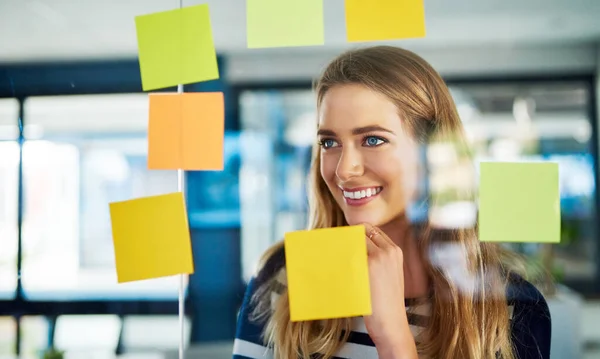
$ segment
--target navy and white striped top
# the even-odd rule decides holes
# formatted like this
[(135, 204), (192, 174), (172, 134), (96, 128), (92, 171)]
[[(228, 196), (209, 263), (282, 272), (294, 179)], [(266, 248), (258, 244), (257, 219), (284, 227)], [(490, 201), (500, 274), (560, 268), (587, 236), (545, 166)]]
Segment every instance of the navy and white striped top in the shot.
[[(511, 321), (513, 343), (518, 359), (550, 359), (551, 320), (548, 306), (543, 296), (532, 284), (517, 276), (512, 276), (511, 284), (507, 289), (507, 299)], [(239, 314), (233, 353), (233, 359), (242, 359), (273, 358), (273, 351), (265, 346), (262, 339), (263, 327), (260, 323), (253, 322), (250, 318), (252, 310), (251, 298), (259, 286), (283, 266), (284, 256), (283, 249), (278, 253), (274, 255), (274, 260), (270, 260), (259, 274), (249, 282)], [(356, 359), (377, 359), (378, 355), (374, 344), (368, 334), (362, 317), (355, 317), (353, 321), (353, 327), (348, 340), (336, 354), (335, 358)], [(426, 326), (431, 310), (429, 302), (405, 301), (410, 329), (417, 342), (420, 334)], [(281, 293), (283, 287), (274, 291), (271, 295), (273, 301)]]

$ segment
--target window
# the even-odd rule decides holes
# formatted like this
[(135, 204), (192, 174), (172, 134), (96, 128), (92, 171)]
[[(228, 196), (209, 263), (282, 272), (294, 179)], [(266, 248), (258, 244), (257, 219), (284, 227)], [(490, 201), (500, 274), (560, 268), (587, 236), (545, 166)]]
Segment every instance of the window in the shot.
[[(178, 316), (126, 316), (123, 322), (123, 345), (127, 348), (128, 352), (137, 353), (149, 352), (158, 350), (162, 351), (173, 350), (177, 350), (179, 346), (181, 328)], [(187, 348), (189, 342), (191, 330), (191, 321), (189, 317), (184, 318), (184, 348)]]
[[(444, 198), (444, 192), (452, 185), (458, 190), (477, 191), (477, 164), (484, 160), (505, 160), (514, 161), (549, 160), (558, 162), (560, 173), (562, 244), (552, 246), (554, 253), (554, 266), (551, 270), (559, 281), (579, 280), (591, 281), (596, 279), (597, 221), (595, 172), (591, 120), (591, 84), (584, 80), (560, 81), (531, 81), (451, 83), (450, 88), (475, 158), (475, 163), (455, 154), (449, 166), (444, 164), (454, 150), (443, 145), (430, 147), (426, 154), (427, 164), (421, 187), (424, 197), (428, 194), (446, 199), (445, 203), (437, 208), (426, 208), (419, 206), (413, 211), (418, 220), (424, 216), (446, 225), (472, 225), (476, 219), (477, 208), (474, 197), (456, 198)], [(309, 168), (310, 147), (314, 141), (315, 125), (315, 95), (309, 90), (274, 89), (270, 90), (247, 90), (241, 93), (239, 100), (242, 131), (242, 168), (240, 178), (244, 279), (249, 278), (261, 253), (287, 231), (301, 229), (306, 226), (306, 174)], [(516, 245), (516, 250), (535, 257), (541, 253), (540, 244)]]
[(74, 354), (79, 353), (92, 356), (96, 355), (107, 357), (112, 354), (117, 346), (121, 324), (119, 317), (110, 315), (90, 315), (76, 316), (68, 315), (59, 317), (56, 322), (55, 343), (56, 347)]
[(11, 317), (0, 317), (0, 357), (11, 357), (15, 350), (16, 346), (16, 325), (15, 320)]
[(17, 259), (18, 237), (18, 182), (19, 148), (18, 139), (19, 135), (18, 122), (19, 102), (14, 99), (1, 99), (0, 104), (0, 249), (0, 295), (0, 299), (7, 299), (14, 298), (17, 282)]
[(49, 321), (44, 317), (38, 316), (25, 316), (20, 319), (21, 339), (21, 355), (25, 358), (39, 358), (39, 353), (46, 349), (48, 342)]
[(240, 188), (242, 224), (241, 228), (243, 277), (248, 280), (253, 273), (258, 257), (272, 244), (282, 239), (286, 232), (305, 228), (307, 220), (306, 185), (306, 174), (309, 168), (311, 147), (316, 138), (316, 123), (314, 97), (310, 91), (302, 90), (284, 90), (280, 91), (247, 91), (242, 93), (239, 101), (242, 127), (240, 143), (241, 151)]
[(101, 95), (28, 98), (24, 105), (26, 122), (23, 152), (24, 182), (23, 262), (22, 274), (24, 293), (31, 300), (116, 299), (140, 298), (177, 300), (179, 277), (172, 277), (122, 284), (117, 284), (109, 209), (110, 202), (177, 191), (177, 171), (151, 171), (147, 169), (147, 146), (148, 96), (143, 94), (126, 95)]
[[(558, 280), (595, 280), (597, 244), (596, 185), (593, 151), (591, 119), (591, 93), (588, 83), (578, 81), (560, 82), (534, 82), (456, 85), (451, 88), (478, 164), (481, 160), (532, 161), (545, 160), (558, 162), (561, 203), (561, 218), (562, 236), (560, 244), (552, 246), (554, 253), (554, 265), (550, 269)], [(535, 256), (540, 252), (540, 244), (516, 245), (518, 251)]]

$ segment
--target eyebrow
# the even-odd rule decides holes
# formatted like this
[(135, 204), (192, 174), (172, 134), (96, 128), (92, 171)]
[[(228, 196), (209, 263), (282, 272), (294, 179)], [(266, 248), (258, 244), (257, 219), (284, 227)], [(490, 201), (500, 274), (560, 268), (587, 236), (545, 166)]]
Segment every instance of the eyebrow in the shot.
[[(353, 135), (359, 135), (371, 132), (387, 132), (393, 134), (395, 133), (392, 131), (377, 125), (371, 125), (369, 126), (361, 127), (353, 129), (352, 132)], [(326, 129), (319, 129), (317, 133), (318, 136), (336, 136), (336, 133), (334, 131)]]

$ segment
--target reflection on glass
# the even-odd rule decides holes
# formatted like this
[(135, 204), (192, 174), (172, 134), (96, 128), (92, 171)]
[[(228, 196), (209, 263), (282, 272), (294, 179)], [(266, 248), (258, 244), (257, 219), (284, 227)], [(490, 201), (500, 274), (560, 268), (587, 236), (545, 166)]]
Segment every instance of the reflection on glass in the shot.
[(4, 356), (11, 357), (15, 353), (16, 343), (16, 323), (12, 317), (0, 317), (0, 357)]
[[(439, 225), (450, 227), (472, 226), (477, 218), (477, 206), (478, 164), (482, 161), (516, 161), (545, 160), (559, 162), (562, 221), (562, 244), (553, 246), (555, 266), (550, 269), (557, 279), (593, 279), (595, 272), (596, 237), (595, 171), (591, 148), (590, 92), (587, 84), (577, 82), (537, 83), (533, 82), (513, 83), (498, 83), (455, 85), (450, 88), (465, 130), (468, 148), (450, 142), (436, 142), (423, 150), (423, 172), (420, 198), (415, 204), (413, 219), (420, 220), (427, 218)], [(309, 90), (300, 91), (284, 90), (245, 91), (240, 98), (242, 136), (241, 205), (244, 278), (248, 279), (260, 254), (287, 231), (303, 228), (306, 223), (305, 187), (311, 148), (315, 133), (315, 95)], [(513, 248), (537, 259), (542, 251), (539, 244)], [(433, 208), (424, 200), (428, 195), (435, 199)]]
[[(474, 85), (456, 86), (453, 93), (461, 93), (455, 99), (459, 108), (471, 107), (472, 111), (462, 111), (469, 114), (463, 120), (474, 151), (476, 165), (482, 161), (554, 161), (559, 163), (561, 204), (561, 219), (562, 235), (561, 244), (550, 246), (553, 255), (551, 267), (547, 268), (559, 282), (566, 279), (593, 279), (595, 275), (596, 232), (594, 223), (597, 219), (595, 204), (595, 172), (591, 150), (591, 120), (589, 116), (590, 94), (586, 84), (574, 82), (564, 83)], [(540, 261), (543, 252), (539, 244), (525, 245), (511, 244), (512, 248)]]
[[(180, 325), (178, 316), (126, 316), (123, 322), (123, 331), (122, 344), (131, 352), (171, 351), (178, 349), (180, 340)], [(187, 315), (184, 321), (184, 348), (187, 348), (190, 339), (191, 327), (191, 320)], [(168, 354), (167, 358), (175, 357)]]
[(239, 187), (238, 178), (240, 166), (240, 142), (238, 133), (226, 131), (224, 138), (223, 149), (224, 165), (222, 171), (191, 171), (186, 173), (187, 183), (186, 201), (190, 228), (194, 229), (205, 228), (239, 228), (240, 224), (239, 205)]
[(21, 356), (24, 358), (39, 358), (41, 353), (46, 349), (48, 342), (48, 334), (49, 326), (46, 318), (39, 316), (28, 316), (21, 318)]
[(18, 120), (19, 110), (19, 102), (15, 99), (0, 99), (0, 141), (8, 141), (17, 140), (19, 136)]
[(263, 251), (276, 241), (281, 240), (286, 232), (305, 228), (307, 220), (306, 209), (306, 175), (310, 161), (311, 146), (316, 139), (316, 119), (314, 111), (314, 99), (311, 91), (265, 91), (263, 92), (244, 92), (240, 99), (241, 123), (241, 152), (240, 186), (242, 227), (242, 254), (243, 276), (247, 281), (253, 272), (256, 262)]
[(24, 186), (23, 259), (23, 285), (26, 297), (33, 299), (144, 298), (176, 299), (178, 295), (179, 277), (171, 277), (125, 284), (117, 284), (109, 210), (110, 202), (177, 191), (177, 173), (173, 171), (149, 171), (146, 164), (147, 146), (147, 95), (113, 95), (107, 96), (86, 96), (31, 98), (25, 104), (25, 115), (27, 119), (26, 138), (23, 149)]
[(118, 342), (119, 333), (121, 326), (121, 322), (118, 316), (106, 315), (84, 315), (80, 316), (72, 315), (59, 316), (56, 323), (55, 342), (56, 347), (69, 352), (72, 355), (77, 354), (91, 357), (96, 356), (107, 356), (114, 352)]
[(18, 167), (19, 163), (18, 126), (18, 102), (13, 99), (1, 99), (0, 104), (0, 249), (0, 299), (14, 298), (17, 282), (17, 257), (18, 235)]

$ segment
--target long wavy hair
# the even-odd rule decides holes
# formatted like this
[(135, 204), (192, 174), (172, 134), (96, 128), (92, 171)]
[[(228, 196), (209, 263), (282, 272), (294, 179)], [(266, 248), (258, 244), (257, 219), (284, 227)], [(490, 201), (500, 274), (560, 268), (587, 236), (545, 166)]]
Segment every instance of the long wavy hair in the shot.
[[(500, 352), (503, 359), (515, 359), (510, 336), (510, 321), (505, 291), (510, 273), (519, 262), (519, 257), (495, 244), (480, 242), (477, 237), (477, 227), (449, 229), (437, 229), (431, 224), (427, 224), (417, 237), (424, 265), (431, 282), (431, 311), (428, 325), (420, 335), (417, 343), (419, 354), (427, 357), (443, 359), (495, 359)], [(404, 49), (386, 46), (378, 46), (346, 52), (332, 61), (315, 83), (318, 108), (330, 88), (347, 84), (359, 84), (383, 94), (395, 103), (406, 130), (422, 144), (427, 145), (436, 142), (448, 142), (463, 149), (468, 148), (459, 116), (449, 90), (440, 75), (421, 57)], [(253, 318), (266, 321), (264, 336), (265, 344), (273, 348), (276, 359), (307, 359), (317, 353), (323, 358), (333, 357), (347, 339), (351, 330), (352, 318), (297, 322), (290, 321), (288, 296), (285, 287), (285, 266), (258, 288), (254, 297), (255, 309)], [(309, 203), (310, 219), (307, 229), (326, 228), (346, 225), (344, 214), (335, 201), (320, 173), (320, 146), (314, 145), (309, 179), (310, 193)], [(435, 254), (449, 249), (460, 256), (462, 264), (461, 275), (456, 275), (456, 269), (435, 258)], [(264, 254), (261, 263), (266, 263), (274, 254), (283, 250), (283, 242), (278, 242)], [(275, 299), (270, 295), (275, 288), (283, 293)]]

